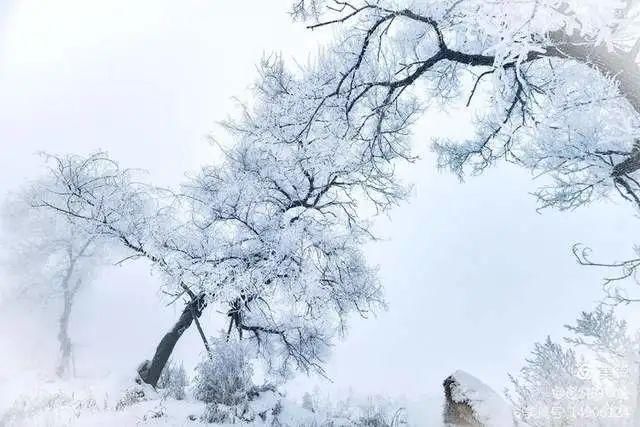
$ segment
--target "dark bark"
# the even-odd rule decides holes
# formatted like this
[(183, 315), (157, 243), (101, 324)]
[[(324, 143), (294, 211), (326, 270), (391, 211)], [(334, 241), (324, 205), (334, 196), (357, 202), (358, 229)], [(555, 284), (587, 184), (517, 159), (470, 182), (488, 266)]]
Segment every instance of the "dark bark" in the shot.
[(201, 294), (190, 301), (185, 307), (178, 320), (173, 327), (162, 339), (158, 345), (151, 361), (146, 361), (138, 368), (138, 372), (142, 381), (155, 387), (162, 372), (176, 344), (184, 332), (190, 327), (194, 320), (200, 317), (206, 304), (204, 294)]
[(612, 171), (612, 177), (617, 178), (634, 172), (640, 168), (640, 150), (634, 149), (631, 153), (628, 158), (621, 162), (615, 165)]

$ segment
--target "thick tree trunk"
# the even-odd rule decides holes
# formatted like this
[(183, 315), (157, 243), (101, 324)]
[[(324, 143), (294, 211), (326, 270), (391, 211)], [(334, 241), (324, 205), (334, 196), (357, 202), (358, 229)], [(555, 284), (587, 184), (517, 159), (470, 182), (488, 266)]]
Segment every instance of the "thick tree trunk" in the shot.
[(634, 148), (630, 155), (626, 159), (619, 163), (615, 165), (612, 171), (611, 175), (615, 178), (622, 177), (629, 174), (634, 172), (640, 168), (640, 150), (634, 147)]
[(138, 369), (139, 376), (146, 383), (156, 387), (159, 378), (176, 344), (182, 335), (191, 325), (195, 318), (199, 318), (205, 305), (204, 294), (201, 294), (186, 305), (178, 320), (173, 327), (162, 339), (158, 345), (152, 360), (143, 362)]

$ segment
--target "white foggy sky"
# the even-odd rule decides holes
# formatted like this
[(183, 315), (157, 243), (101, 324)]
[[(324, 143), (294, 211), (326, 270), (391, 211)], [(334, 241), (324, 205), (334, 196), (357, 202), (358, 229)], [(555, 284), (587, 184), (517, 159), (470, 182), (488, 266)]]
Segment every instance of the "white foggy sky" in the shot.
[[(601, 296), (600, 272), (577, 266), (568, 249), (575, 241), (590, 244), (603, 259), (620, 258), (630, 254), (636, 220), (625, 207), (602, 203), (573, 212), (535, 211), (535, 202), (529, 194), (535, 187), (528, 174), (503, 165), (461, 185), (454, 176), (437, 172), (427, 145), (434, 132), (464, 134), (464, 113), (424, 118), (413, 140), (422, 160), (402, 168), (402, 177), (416, 188), (410, 201), (378, 221), (376, 232), (387, 239), (366, 248), (372, 264), (379, 264), (390, 310), (366, 321), (354, 318), (347, 339), (337, 345), (327, 369), (334, 383), (301, 377), (291, 383), (293, 393), (319, 385), (323, 389), (418, 396), (439, 392), (442, 380), (455, 369), (464, 369), (501, 391), (508, 371), (517, 370), (535, 340), (561, 334), (562, 325), (573, 320), (580, 310), (591, 308)], [(162, 185), (178, 185), (185, 172), (211, 160), (206, 135), (224, 136), (215, 124), (233, 111), (233, 96), (243, 98), (256, 73), (255, 65), (263, 54), (282, 52), (286, 59), (305, 62), (325, 33), (310, 32), (288, 18), (289, 1), (141, 0), (0, 0), (0, 190), (3, 195), (39, 173), (40, 159), (33, 154), (41, 150), (57, 153), (106, 150), (126, 166), (149, 170), (149, 178)], [(157, 342), (180, 308), (166, 308), (157, 293), (158, 277), (149, 276), (145, 264), (111, 269), (82, 295), (72, 319), (80, 373), (129, 373), (143, 358), (150, 358)], [(11, 375), (7, 367), (35, 368), (47, 358), (36, 340), (50, 332), (35, 320), (16, 322), (14, 317), (10, 326), (0, 326), (0, 347), (16, 347), (0, 356), (0, 377)], [(189, 331), (177, 348), (176, 358), (193, 364), (201, 346), (194, 331)], [(12, 317), (16, 311), (0, 301), (0, 320)], [(206, 322), (220, 315), (208, 312)]]

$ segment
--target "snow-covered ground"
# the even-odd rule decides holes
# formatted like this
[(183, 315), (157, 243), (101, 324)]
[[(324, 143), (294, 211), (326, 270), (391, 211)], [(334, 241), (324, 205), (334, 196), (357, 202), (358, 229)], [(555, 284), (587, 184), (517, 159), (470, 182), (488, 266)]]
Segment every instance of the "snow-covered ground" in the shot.
[[(185, 400), (177, 400), (163, 395), (162, 391), (156, 392), (149, 388), (142, 388), (126, 378), (78, 379), (66, 381), (50, 380), (34, 374), (23, 375), (19, 380), (0, 381), (0, 426), (9, 427), (124, 426), (150, 425), (163, 426), (209, 425), (200, 418), (206, 411), (206, 404), (193, 399), (188, 391)], [(340, 417), (322, 410), (314, 413), (286, 397), (268, 392), (249, 402), (247, 417), (254, 417), (255, 421), (242, 423), (246, 425), (272, 425), (274, 418), (283, 426), (325, 426), (330, 418), (336, 426), (354, 425), (354, 419), (362, 414), (362, 407), (355, 403), (349, 407), (338, 401), (334, 409), (342, 405)], [(442, 399), (434, 397), (420, 402), (416, 401), (398, 408), (398, 419), (406, 421), (406, 425), (425, 426), (441, 426)], [(144, 400), (123, 405), (126, 393), (144, 389), (145, 396)], [(272, 414), (273, 407), (278, 407), (276, 415)], [(216, 425), (230, 425), (230, 423), (219, 423)]]
[[(205, 403), (195, 400), (187, 387), (185, 400), (176, 400), (166, 395), (163, 390), (155, 391), (151, 387), (138, 385), (129, 378), (119, 377), (92, 378), (63, 381), (44, 378), (32, 372), (10, 381), (0, 379), (0, 427), (131, 426), (143, 425), (166, 426), (210, 425), (202, 418), (208, 409)], [(356, 425), (356, 420), (380, 410), (388, 412), (387, 420), (395, 419), (395, 425), (442, 427), (443, 399), (440, 395), (380, 407), (375, 405), (371, 399), (325, 402), (324, 408), (312, 411), (302, 403), (273, 392), (265, 392), (252, 400), (238, 412), (238, 407), (217, 407), (215, 413), (228, 412), (242, 413), (245, 418), (253, 421), (235, 420), (237, 425), (274, 425), (274, 419), (282, 426), (321, 426), (326, 425), (341, 426)], [(496, 393), (481, 381), (466, 372), (458, 371), (451, 376), (457, 381), (453, 389), (453, 398), (457, 401), (467, 401), (472, 405), (478, 420), (488, 427), (500, 427), (525, 426), (515, 423), (510, 406)], [(222, 422), (215, 425), (231, 425), (230, 422)], [(144, 397), (137, 395), (142, 390)]]
[[(134, 426), (144, 424), (170, 426), (195, 425), (206, 424), (200, 421), (200, 416), (205, 412), (205, 404), (190, 398), (190, 393), (185, 400), (177, 400), (163, 395), (162, 391), (156, 392), (149, 387), (142, 387), (124, 378), (105, 378), (98, 380), (48, 381), (35, 375), (28, 375), (18, 381), (4, 382), (0, 385), (0, 426), (8, 426), (46, 426), (50, 427), (75, 426)], [(303, 420), (306, 411), (292, 404), (283, 406), (282, 416), (283, 420)], [(252, 409), (256, 411), (268, 410), (273, 401), (262, 395), (253, 402)], [(145, 394), (144, 400), (127, 399), (127, 394), (134, 395), (137, 390), (143, 390)]]

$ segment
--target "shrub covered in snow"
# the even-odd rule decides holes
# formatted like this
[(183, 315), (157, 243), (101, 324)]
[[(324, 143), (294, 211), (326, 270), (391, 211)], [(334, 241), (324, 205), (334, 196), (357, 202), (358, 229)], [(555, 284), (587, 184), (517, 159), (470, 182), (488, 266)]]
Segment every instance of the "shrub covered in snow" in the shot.
[(406, 418), (406, 413), (403, 407), (392, 401), (380, 396), (370, 396), (365, 399), (357, 399), (351, 396), (337, 402), (333, 401), (329, 398), (320, 398), (317, 393), (311, 394), (307, 393), (303, 396), (302, 407), (306, 410), (314, 414), (317, 426), (335, 427), (348, 426), (387, 427), (395, 427), (408, 424)]
[(212, 423), (226, 423), (241, 424), (246, 423), (261, 422), (267, 425), (289, 425), (279, 421), (279, 416), (282, 411), (282, 407), (281, 396), (275, 391), (268, 390), (255, 394), (248, 395), (247, 399), (235, 405), (226, 405), (213, 402), (207, 404), (204, 412), (200, 418), (201, 421)]
[(126, 408), (137, 403), (149, 400), (149, 399), (154, 398), (156, 394), (152, 388), (152, 387), (144, 383), (140, 384), (137, 383), (127, 388), (123, 393), (122, 396), (115, 405), (115, 409), (118, 411), (124, 410)]
[(229, 342), (222, 340), (214, 340), (211, 344), (212, 353), (196, 367), (196, 373), (193, 383), (193, 397), (206, 403), (205, 409), (199, 420), (209, 423), (243, 423), (262, 422), (267, 424), (284, 425), (278, 419), (282, 409), (282, 397), (273, 385), (255, 386), (252, 381), (253, 369), (247, 354), (245, 346), (240, 342)]
[(238, 342), (227, 342), (219, 340), (212, 342), (212, 353), (196, 367), (196, 375), (194, 379), (194, 398), (207, 403), (217, 403), (229, 406), (237, 405), (246, 399), (253, 385), (252, 380), (253, 370), (246, 353), (244, 346)]
[(157, 388), (158, 388), (163, 390), (163, 396), (170, 397), (179, 400), (183, 400), (185, 397), (185, 388), (188, 384), (188, 379), (182, 362), (179, 366), (176, 366), (170, 362), (164, 368), (158, 381)]

